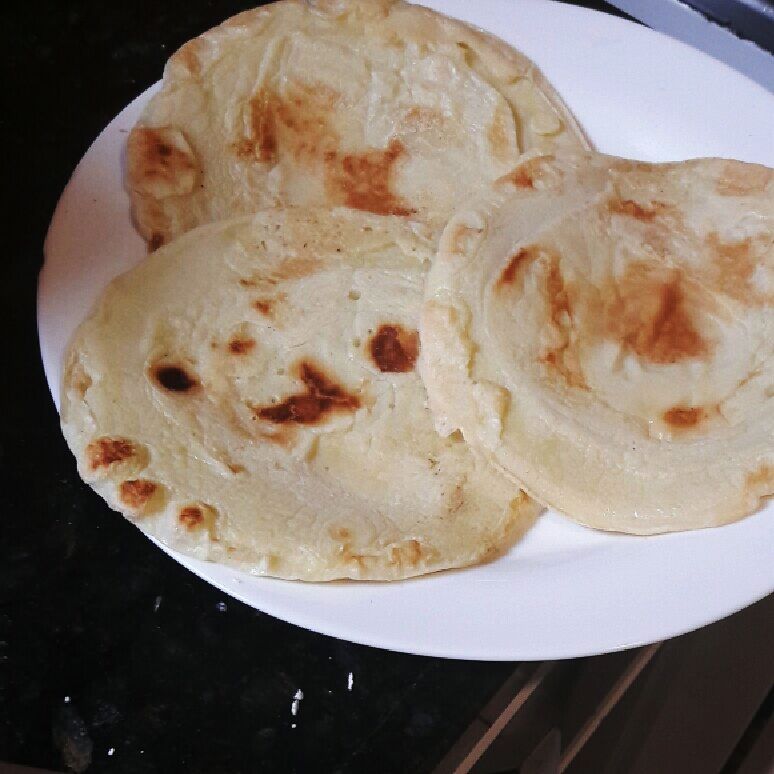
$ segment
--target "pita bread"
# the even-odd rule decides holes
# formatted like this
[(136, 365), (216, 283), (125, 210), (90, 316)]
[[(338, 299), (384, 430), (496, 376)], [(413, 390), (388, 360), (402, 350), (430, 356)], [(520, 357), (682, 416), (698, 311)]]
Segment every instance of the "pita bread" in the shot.
[(414, 217), (436, 224), (439, 233), (455, 206), (470, 193), (508, 171), (524, 150), (551, 151), (589, 147), (572, 116), (533, 63), (498, 39), (422, 7), (387, 0), (286, 0), (240, 14), (183, 46), (168, 62), (161, 91), (153, 98), (128, 140), (127, 171), (136, 224), (153, 249), (194, 226), (278, 205), (342, 205), (379, 214)]
[(538, 507), (516, 486), (471, 452), (459, 437), (442, 438), (434, 431), (423, 385), (415, 370), (423, 280), (432, 252), (422, 227), (403, 218), (330, 210), (268, 210), (251, 217), (201, 227), (160, 250), (109, 286), (91, 316), (79, 327), (67, 359), (62, 398), (62, 426), (83, 477), (111, 505), (168, 546), (194, 556), (237, 566), (256, 574), (307, 580), (347, 578), (392, 580), (483, 561), (509, 546), (532, 522)]
[(600, 156), (560, 159), (537, 157), (522, 164), (473, 205), (460, 209), (447, 226), (428, 282), (421, 330), (423, 375), (441, 431), (461, 429), (467, 441), (525, 487), (532, 496), (584, 524), (603, 529), (644, 534), (721, 525), (751, 513), (774, 488), (774, 170), (719, 158), (653, 165)]

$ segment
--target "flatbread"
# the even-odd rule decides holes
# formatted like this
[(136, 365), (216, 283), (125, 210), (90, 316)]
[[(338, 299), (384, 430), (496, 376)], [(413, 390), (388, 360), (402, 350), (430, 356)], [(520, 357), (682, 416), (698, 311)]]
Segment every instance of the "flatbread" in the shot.
[(524, 150), (554, 151), (589, 147), (571, 114), (531, 61), (498, 39), (424, 8), (387, 0), (284, 0), (238, 15), (183, 46), (167, 63), (161, 90), (151, 101), (128, 140), (127, 175), (136, 224), (153, 249), (194, 226), (278, 205), (342, 205), (379, 214), (416, 217), (435, 224), (440, 230), (456, 205), (470, 193), (508, 171)]
[(434, 430), (423, 385), (415, 369), (423, 280), (432, 252), (423, 227), (402, 218), (339, 210), (268, 210), (251, 217), (201, 227), (152, 254), (142, 264), (114, 281), (76, 334), (67, 357), (62, 396), (62, 426), (83, 478), (112, 506), (168, 546), (196, 557), (231, 564), (256, 574), (308, 580), (355, 579), (397, 579), (482, 561), (507, 548), (532, 522), (538, 507), (516, 486), (471, 452), (458, 435), (442, 439)]
[(719, 158), (653, 165), (600, 156), (555, 159), (538, 156), (520, 165), (475, 203), (458, 211), (446, 229), (428, 282), (421, 329), (422, 371), (439, 428), (446, 433), (460, 428), (468, 442), (525, 487), (532, 496), (584, 524), (603, 529), (644, 534), (721, 525), (752, 513), (774, 486), (774, 170)]

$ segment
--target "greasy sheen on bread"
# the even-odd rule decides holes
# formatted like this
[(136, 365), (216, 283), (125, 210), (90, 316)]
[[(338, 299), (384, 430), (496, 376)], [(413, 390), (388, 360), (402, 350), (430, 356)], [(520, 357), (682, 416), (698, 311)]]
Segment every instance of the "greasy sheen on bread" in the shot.
[(460, 428), (466, 440), (537, 498), (581, 523), (602, 529), (643, 534), (715, 526), (738, 519), (757, 509), (761, 498), (774, 493), (774, 170), (721, 158), (652, 165), (602, 156), (563, 157), (537, 156), (521, 163), (474, 203), (460, 209), (448, 224), (428, 280), (421, 328), (422, 372), (439, 429), (446, 433)]
[(573, 117), (532, 62), (497, 38), (422, 7), (391, 0), (284, 0), (238, 15), (184, 45), (167, 63), (161, 89), (152, 99), (127, 141), (127, 179), (136, 224), (152, 250), (194, 226), (278, 205), (340, 205), (384, 215), (417, 217), (442, 227), (458, 202), (510, 169), (524, 150), (549, 152), (589, 147)]
[(404, 218), (341, 210), (265, 210), (253, 216), (201, 227), (157, 251), (110, 285), (76, 334), (67, 355), (62, 393), (62, 426), (83, 478), (114, 508), (172, 549), (260, 574), (303, 580), (397, 579), (482, 561), (507, 548), (533, 521), (538, 507), (516, 486), (471, 451), (458, 435), (442, 438), (434, 431), (424, 388), (415, 368), (419, 347), (417, 330), (424, 277), (433, 252), (423, 227)]

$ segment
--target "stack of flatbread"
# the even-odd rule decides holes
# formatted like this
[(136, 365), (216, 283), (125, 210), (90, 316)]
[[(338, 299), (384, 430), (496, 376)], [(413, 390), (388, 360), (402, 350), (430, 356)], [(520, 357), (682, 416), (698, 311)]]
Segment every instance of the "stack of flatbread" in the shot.
[(510, 549), (546, 504), (591, 527), (641, 534), (719, 525), (751, 513), (774, 488), (774, 171), (718, 158), (654, 165), (596, 154), (565, 105), (532, 62), (497, 38), (418, 6), (391, 0), (283, 0), (237, 16), (183, 46), (167, 63), (163, 84), (128, 138), (126, 179), (137, 227), (149, 244), (149, 257), (110, 285), (71, 343), (62, 388), (62, 426), (83, 477), (109, 504), (171, 548), (258, 574), (303, 580), (398, 579), (484, 561)]

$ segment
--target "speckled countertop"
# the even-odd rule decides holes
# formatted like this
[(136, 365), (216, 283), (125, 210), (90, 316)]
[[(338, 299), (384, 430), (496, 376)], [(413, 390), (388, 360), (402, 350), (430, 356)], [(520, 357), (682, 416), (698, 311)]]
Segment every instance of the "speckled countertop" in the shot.
[(459, 662), (397, 654), (349, 644), (299, 629), (231, 600), (175, 563), (93, 494), (77, 477), (74, 462), (61, 437), (39, 359), (35, 321), (35, 290), (45, 232), (59, 194), (88, 144), (123, 106), (160, 76), (164, 60), (180, 43), (249, 4), (226, 0), (191, 0), (58, 3), (13, 3), (2, 12), (3, 107), (0, 111), (5, 189), (11, 205), (4, 220), (2, 302), (5, 358), (0, 450), (3, 502), (0, 537), (0, 760), (57, 770), (128, 772), (367, 771), (427, 771), (433, 767), (514, 667), (510, 664)]

